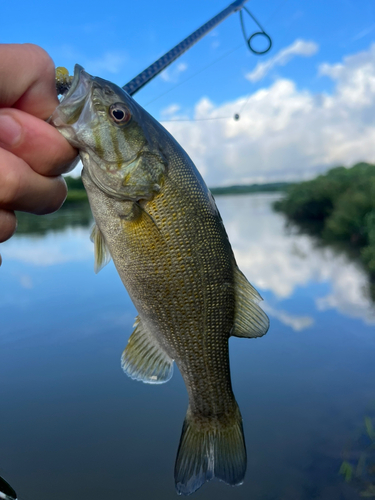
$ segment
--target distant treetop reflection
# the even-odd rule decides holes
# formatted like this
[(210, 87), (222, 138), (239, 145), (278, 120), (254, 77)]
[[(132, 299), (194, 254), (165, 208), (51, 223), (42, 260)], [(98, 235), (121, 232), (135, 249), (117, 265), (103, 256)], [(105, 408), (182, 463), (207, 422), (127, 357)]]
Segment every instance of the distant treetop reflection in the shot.
[(54, 213), (42, 216), (30, 214), (23, 212), (16, 212), (18, 222), (16, 234), (28, 234), (43, 235), (51, 231), (60, 231), (68, 227), (88, 227), (92, 222), (92, 217), (90, 207), (87, 201), (75, 203), (64, 204), (60, 210)]

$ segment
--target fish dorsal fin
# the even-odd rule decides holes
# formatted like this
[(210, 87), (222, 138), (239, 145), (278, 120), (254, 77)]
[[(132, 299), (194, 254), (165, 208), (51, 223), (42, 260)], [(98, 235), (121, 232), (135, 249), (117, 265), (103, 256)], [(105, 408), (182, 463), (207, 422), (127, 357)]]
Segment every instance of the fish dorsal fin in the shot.
[(241, 337), (254, 338), (263, 336), (268, 331), (269, 325), (269, 320), (267, 316), (259, 306), (258, 303), (263, 299), (252, 285), (248, 281), (241, 271), (236, 267), (234, 275), (235, 285), (235, 292), (236, 302), (234, 327), (232, 333), (233, 336)]
[(91, 234), (90, 238), (94, 245), (94, 254), (95, 258), (94, 269), (96, 274), (104, 267), (108, 264), (111, 259), (111, 255), (108, 248), (106, 244), (103, 236), (97, 225), (94, 225)]
[(138, 316), (134, 323), (135, 329), (129, 339), (128, 344), (123, 353), (122, 358), (122, 367), (126, 374), (133, 379), (152, 384), (160, 384), (166, 382), (172, 377), (173, 371), (173, 360), (166, 354), (157, 341), (149, 332)]

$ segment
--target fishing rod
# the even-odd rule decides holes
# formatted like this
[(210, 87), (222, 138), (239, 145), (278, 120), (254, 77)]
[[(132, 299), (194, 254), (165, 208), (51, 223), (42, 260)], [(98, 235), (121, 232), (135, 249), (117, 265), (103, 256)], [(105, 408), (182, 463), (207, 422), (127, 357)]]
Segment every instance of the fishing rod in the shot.
[[(255, 17), (244, 5), (248, 0), (237, 0), (226, 8), (203, 25), (140, 73), (129, 82), (122, 87), (128, 94), (132, 96), (161, 72), (215, 27), (224, 20), (231, 14), (239, 11), (242, 31), (245, 41), (250, 51), (256, 55), (263, 55), (271, 49), (272, 45), (272, 39), (265, 31)], [(259, 27), (259, 31), (254, 32), (248, 37), (246, 33), (243, 15), (245, 11)], [(266, 47), (261, 50), (254, 48), (252, 44), (257, 36), (263, 36), (266, 41)], [(237, 113), (233, 116), (236, 121), (240, 119), (240, 113)], [(247, 100), (241, 111), (242, 112), (247, 103)]]
[(237, 0), (231, 4), (191, 34), (148, 67), (129, 82), (122, 87), (129, 95), (133, 95), (185, 52), (202, 38), (210, 31), (230, 15), (234, 12), (241, 10), (243, 6), (248, 0)]
[[(242, 31), (245, 41), (250, 51), (256, 55), (263, 55), (271, 49), (272, 45), (272, 39), (265, 31), (255, 17), (244, 5), (248, 0), (237, 0), (231, 4), (207, 22), (178, 44), (122, 87), (129, 95), (133, 95), (165, 69), (192, 46), (231, 14), (239, 11)], [(259, 27), (259, 31), (252, 33), (249, 37), (246, 33), (243, 15), (245, 11)], [(264, 36), (266, 43), (266, 47), (261, 50), (254, 48), (252, 44), (257, 36)], [(240, 112), (234, 115), (234, 120), (239, 121), (240, 115), (247, 103), (246, 101)], [(225, 117), (221, 117), (217, 119), (222, 119)], [(182, 120), (186, 122), (191, 120)], [(172, 121), (180, 121), (178, 120), (169, 120)]]
[[(254, 16), (244, 5), (249, 0), (236, 0), (187, 37), (144, 70), (122, 87), (128, 94), (132, 96), (142, 88), (202, 38), (230, 15), (235, 12), (240, 12), (240, 19), (243, 35), (248, 48), (256, 55), (262, 55), (268, 52), (272, 46), (272, 42), (271, 38), (265, 31)], [(56, 86), (58, 95), (64, 95), (68, 90), (71, 84), (73, 78), (66, 69), (59, 66), (56, 70)], [(254, 32), (250, 37), (246, 35), (243, 18), (243, 10), (247, 13), (259, 27), (259, 31)], [(266, 48), (262, 50), (255, 49), (252, 45), (256, 36), (263, 36), (266, 40)]]

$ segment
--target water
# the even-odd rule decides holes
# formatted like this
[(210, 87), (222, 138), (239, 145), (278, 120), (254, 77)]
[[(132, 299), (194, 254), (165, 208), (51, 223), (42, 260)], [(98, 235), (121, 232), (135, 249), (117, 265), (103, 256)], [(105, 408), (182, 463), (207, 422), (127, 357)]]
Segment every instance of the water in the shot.
[[(111, 262), (96, 276), (93, 271), (93, 249), (89, 237), (89, 216), (82, 207), (82, 222), (74, 210), (52, 216), (52, 231), (39, 218), (31, 227), (22, 222), (19, 234), (0, 246), (4, 262), (0, 272), (0, 402), (0, 472), (15, 488), (21, 500), (175, 499), (173, 467), (187, 402), (186, 390), (177, 368), (171, 381), (161, 386), (151, 386), (130, 380), (121, 371), (120, 356), (130, 334), (136, 312)], [(248, 469), (244, 486), (233, 488), (215, 481), (205, 485), (194, 495), (196, 499), (309, 500), (359, 499), (365, 485), (360, 481), (346, 483), (338, 472), (343, 459), (357, 460), (361, 450), (357, 440), (364, 426), (364, 417), (375, 414), (375, 307), (369, 295), (367, 278), (360, 265), (328, 248), (320, 248), (312, 238), (286, 228), (284, 218), (271, 210), (271, 203), (275, 196), (261, 194), (217, 199), (239, 266), (264, 297), (264, 306), (271, 320), (271, 328), (265, 337), (253, 340), (232, 338), (230, 344), (233, 387), (243, 415), (248, 454)]]

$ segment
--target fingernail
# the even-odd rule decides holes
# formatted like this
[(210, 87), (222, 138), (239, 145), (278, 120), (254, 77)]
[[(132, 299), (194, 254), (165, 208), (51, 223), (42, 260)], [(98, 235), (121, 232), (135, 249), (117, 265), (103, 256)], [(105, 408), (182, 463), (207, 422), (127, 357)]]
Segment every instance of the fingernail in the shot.
[(9, 115), (0, 115), (0, 145), (7, 147), (13, 146), (17, 143), (20, 138), (22, 130), (20, 124), (16, 121)]

